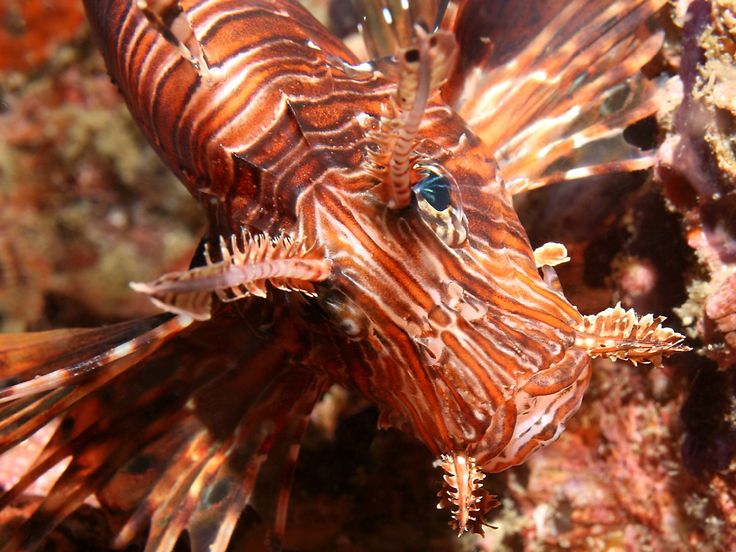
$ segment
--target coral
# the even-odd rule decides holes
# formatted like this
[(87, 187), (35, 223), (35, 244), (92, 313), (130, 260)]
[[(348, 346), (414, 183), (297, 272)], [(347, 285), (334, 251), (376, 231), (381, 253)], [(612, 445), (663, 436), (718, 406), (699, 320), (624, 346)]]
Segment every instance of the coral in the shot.
[(48, 0), (44, 2), (17, 0), (9, 0), (0, 5), (0, 71), (31, 71), (38, 68), (57, 54), (57, 48), (64, 45), (82, 33), (82, 24), (84, 20), (84, 10), (80, 3), (63, 0)]
[[(736, 441), (735, 436), (734, 337), (736, 209), (733, 163), (734, 120), (733, 97), (734, 51), (732, 2), (673, 1), (665, 49), (648, 70), (659, 75), (663, 91), (657, 121), (661, 140), (654, 179), (617, 179), (582, 183), (575, 189), (549, 189), (522, 199), (518, 206), (535, 245), (554, 240), (567, 244), (572, 262), (557, 268), (564, 289), (583, 312), (595, 312), (616, 299), (640, 312), (655, 312), (680, 316), (684, 332), (700, 346), (697, 352), (681, 356), (676, 363), (665, 362), (661, 369), (635, 368), (602, 360), (596, 361), (591, 388), (580, 411), (558, 443), (538, 453), (525, 467), (510, 471), (506, 477), (520, 516), (529, 522), (520, 528), (512, 515), (509, 530), (502, 514), (503, 545), (518, 549), (635, 550), (732, 550), (736, 542), (733, 518)], [(630, 139), (655, 138), (653, 130), (640, 125), (630, 130)]]
[(683, 476), (676, 460), (678, 449), (675, 436), (678, 423), (677, 410), (682, 399), (672, 388), (670, 368), (664, 374), (653, 371), (647, 373), (620, 363), (597, 361), (596, 366), (594, 396), (557, 444), (530, 460), (528, 480), (523, 486), (517, 474), (510, 475), (510, 488), (524, 516), (534, 522), (522, 532), (527, 545), (564, 546), (577, 550), (603, 550), (613, 548), (632, 550), (685, 550), (690, 537), (688, 518), (680, 509), (677, 497)]
[(151, 312), (143, 298), (132, 297), (127, 285), (130, 280), (151, 278), (164, 269), (185, 268), (199, 225), (198, 215), (186, 193), (144, 143), (111, 83), (87, 34), (82, 7), (76, 2), (12, 2), (3, 5), (6, 25), (0, 32), (0, 80), (6, 84), (0, 90), (0, 196), (3, 206), (0, 212), (0, 329), (7, 331), (116, 320)]

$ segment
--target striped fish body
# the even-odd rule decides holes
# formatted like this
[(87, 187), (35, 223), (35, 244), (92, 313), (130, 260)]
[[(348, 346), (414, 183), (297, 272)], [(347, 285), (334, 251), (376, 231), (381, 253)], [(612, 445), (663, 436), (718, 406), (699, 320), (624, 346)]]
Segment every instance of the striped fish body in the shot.
[(329, 35), (298, 2), (266, 1), (221, 1), (182, 2), (183, 10), (205, 52), (211, 78), (203, 79), (150, 22), (132, 0), (86, 1), (88, 15), (114, 81), (119, 87), (133, 115), (154, 147), (216, 222), (215, 232), (226, 234), (245, 225), (261, 231), (274, 228), (286, 233), (296, 221), (294, 204), (304, 184), (318, 168), (295, 163), (308, 145), (289, 106), (289, 98), (327, 98), (334, 88), (334, 79), (325, 59), (352, 59), (343, 45)]
[[(562, 295), (541, 280), (529, 244), (489, 153), (460, 118), (437, 97), (431, 101), (421, 122), (414, 155), (451, 182), (449, 194), (459, 228), (422, 210), (422, 197), (400, 211), (388, 210), (380, 194), (381, 176), (366, 168), (371, 153), (381, 149), (381, 120), (391, 111), (396, 79), (357, 62), (354, 56), (295, 2), (215, 0), (181, 2), (210, 71), (204, 78), (149, 22), (131, 0), (87, 0), (87, 8), (111, 74), (147, 137), (208, 212), (212, 237), (248, 231), (291, 235), (322, 247), (333, 264), (332, 278), (318, 286), (319, 299), (308, 307), (327, 313), (331, 330), (304, 321), (304, 328), (337, 363), (315, 358), (312, 368), (356, 389), (382, 407), (382, 423), (412, 431), (437, 455), (459, 450), (472, 454), (485, 471), (495, 471), (523, 461), (533, 450), (557, 436), (565, 419), (577, 408), (589, 378), (588, 354), (574, 346), (574, 329), (581, 317)], [(463, 233), (453, 241), (447, 233)]]

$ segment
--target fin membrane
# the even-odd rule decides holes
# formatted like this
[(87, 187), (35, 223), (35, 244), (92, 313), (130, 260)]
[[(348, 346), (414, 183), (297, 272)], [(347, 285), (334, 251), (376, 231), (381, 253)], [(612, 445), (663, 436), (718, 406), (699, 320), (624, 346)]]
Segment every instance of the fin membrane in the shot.
[[(225, 551), (244, 508), (251, 503), (263, 467), (273, 464), (265, 474), (279, 473), (278, 482), (264, 482), (276, 495), (267, 504), (277, 504), (277, 513), (265, 512), (275, 542), (282, 541), (290, 475), (308, 414), (326, 386), (309, 370), (290, 363), (290, 354), (280, 345), (286, 338), (279, 331), (292, 331), (288, 318), (274, 324), (272, 338), (258, 339), (228, 316), (193, 325), (191, 318), (163, 316), (154, 319), (100, 330), (76, 330), (19, 337), (3, 342), (10, 347), (2, 353), (19, 355), (23, 345), (36, 342), (66, 360), (31, 352), (22, 374), (31, 377), (35, 370), (42, 379), (63, 369), (64, 361), (75, 366), (90, 360), (76, 354), (67, 357), (61, 343), (76, 340), (81, 345), (93, 334), (114, 351), (125, 338), (130, 350), (128, 355), (111, 355), (92, 345), (82, 347), (86, 355), (109, 359), (88, 372), (62, 381), (57, 388), (44, 385), (30, 393), (6, 395), (0, 435), (7, 450), (59, 416), (60, 422), (40, 455), (15, 485), (0, 496), (0, 509), (14, 504), (32, 483), (62, 461), (68, 462), (57, 481), (22, 526), (0, 530), (1, 551), (37, 548), (57, 525), (94, 494), (108, 513), (118, 546), (132, 544), (150, 525), (145, 550), (171, 551), (184, 530), (188, 532), (194, 550)], [(9, 389), (17, 389), (24, 381), (13, 383)], [(47, 373), (46, 364), (55, 368)]]
[(605, 1), (577, 0), (562, 3), (551, 0), (508, 2), (500, 0), (468, 0), (461, 2), (454, 25), (460, 51), (459, 61), (442, 95), (481, 138), (496, 157), (503, 177), (512, 194), (558, 182), (611, 172), (638, 170), (653, 165), (653, 154), (626, 143), (621, 134), (625, 127), (654, 113), (656, 109), (656, 85), (643, 77), (639, 70), (661, 49), (662, 35), (649, 29), (647, 23), (664, 4), (664, 0)]

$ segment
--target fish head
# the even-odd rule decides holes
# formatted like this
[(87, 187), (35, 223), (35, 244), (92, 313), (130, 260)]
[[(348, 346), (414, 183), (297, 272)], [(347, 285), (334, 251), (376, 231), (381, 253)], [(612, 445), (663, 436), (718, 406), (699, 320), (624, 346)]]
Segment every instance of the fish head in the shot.
[[(567, 418), (577, 409), (589, 378), (590, 361), (585, 351), (575, 347), (575, 327), (581, 316), (554, 284), (539, 273), (527, 235), (517, 216), (491, 153), (457, 114), (439, 100), (429, 104), (414, 142), (409, 170), (411, 193), (407, 206), (394, 209), (386, 199), (387, 171), (366, 170), (362, 188), (336, 185), (322, 190), (320, 202), (315, 208), (317, 239), (333, 263), (331, 278), (323, 284), (320, 299), (329, 318), (353, 351), (341, 378), (380, 406), (382, 426), (400, 427), (418, 436), (437, 456), (461, 453), (474, 460), (483, 471), (497, 471), (524, 461), (530, 453), (559, 435)], [(382, 142), (370, 143), (371, 132), (367, 133), (369, 157), (386, 145)]]

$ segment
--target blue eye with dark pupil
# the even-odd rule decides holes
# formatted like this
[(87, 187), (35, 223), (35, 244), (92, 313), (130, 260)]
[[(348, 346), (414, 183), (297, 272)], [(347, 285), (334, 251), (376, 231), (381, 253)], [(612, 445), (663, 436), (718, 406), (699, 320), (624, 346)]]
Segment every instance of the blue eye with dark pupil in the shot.
[(450, 205), (450, 182), (445, 176), (432, 173), (426, 176), (422, 179), (414, 186), (414, 190), (418, 193), (437, 211), (445, 211)]

